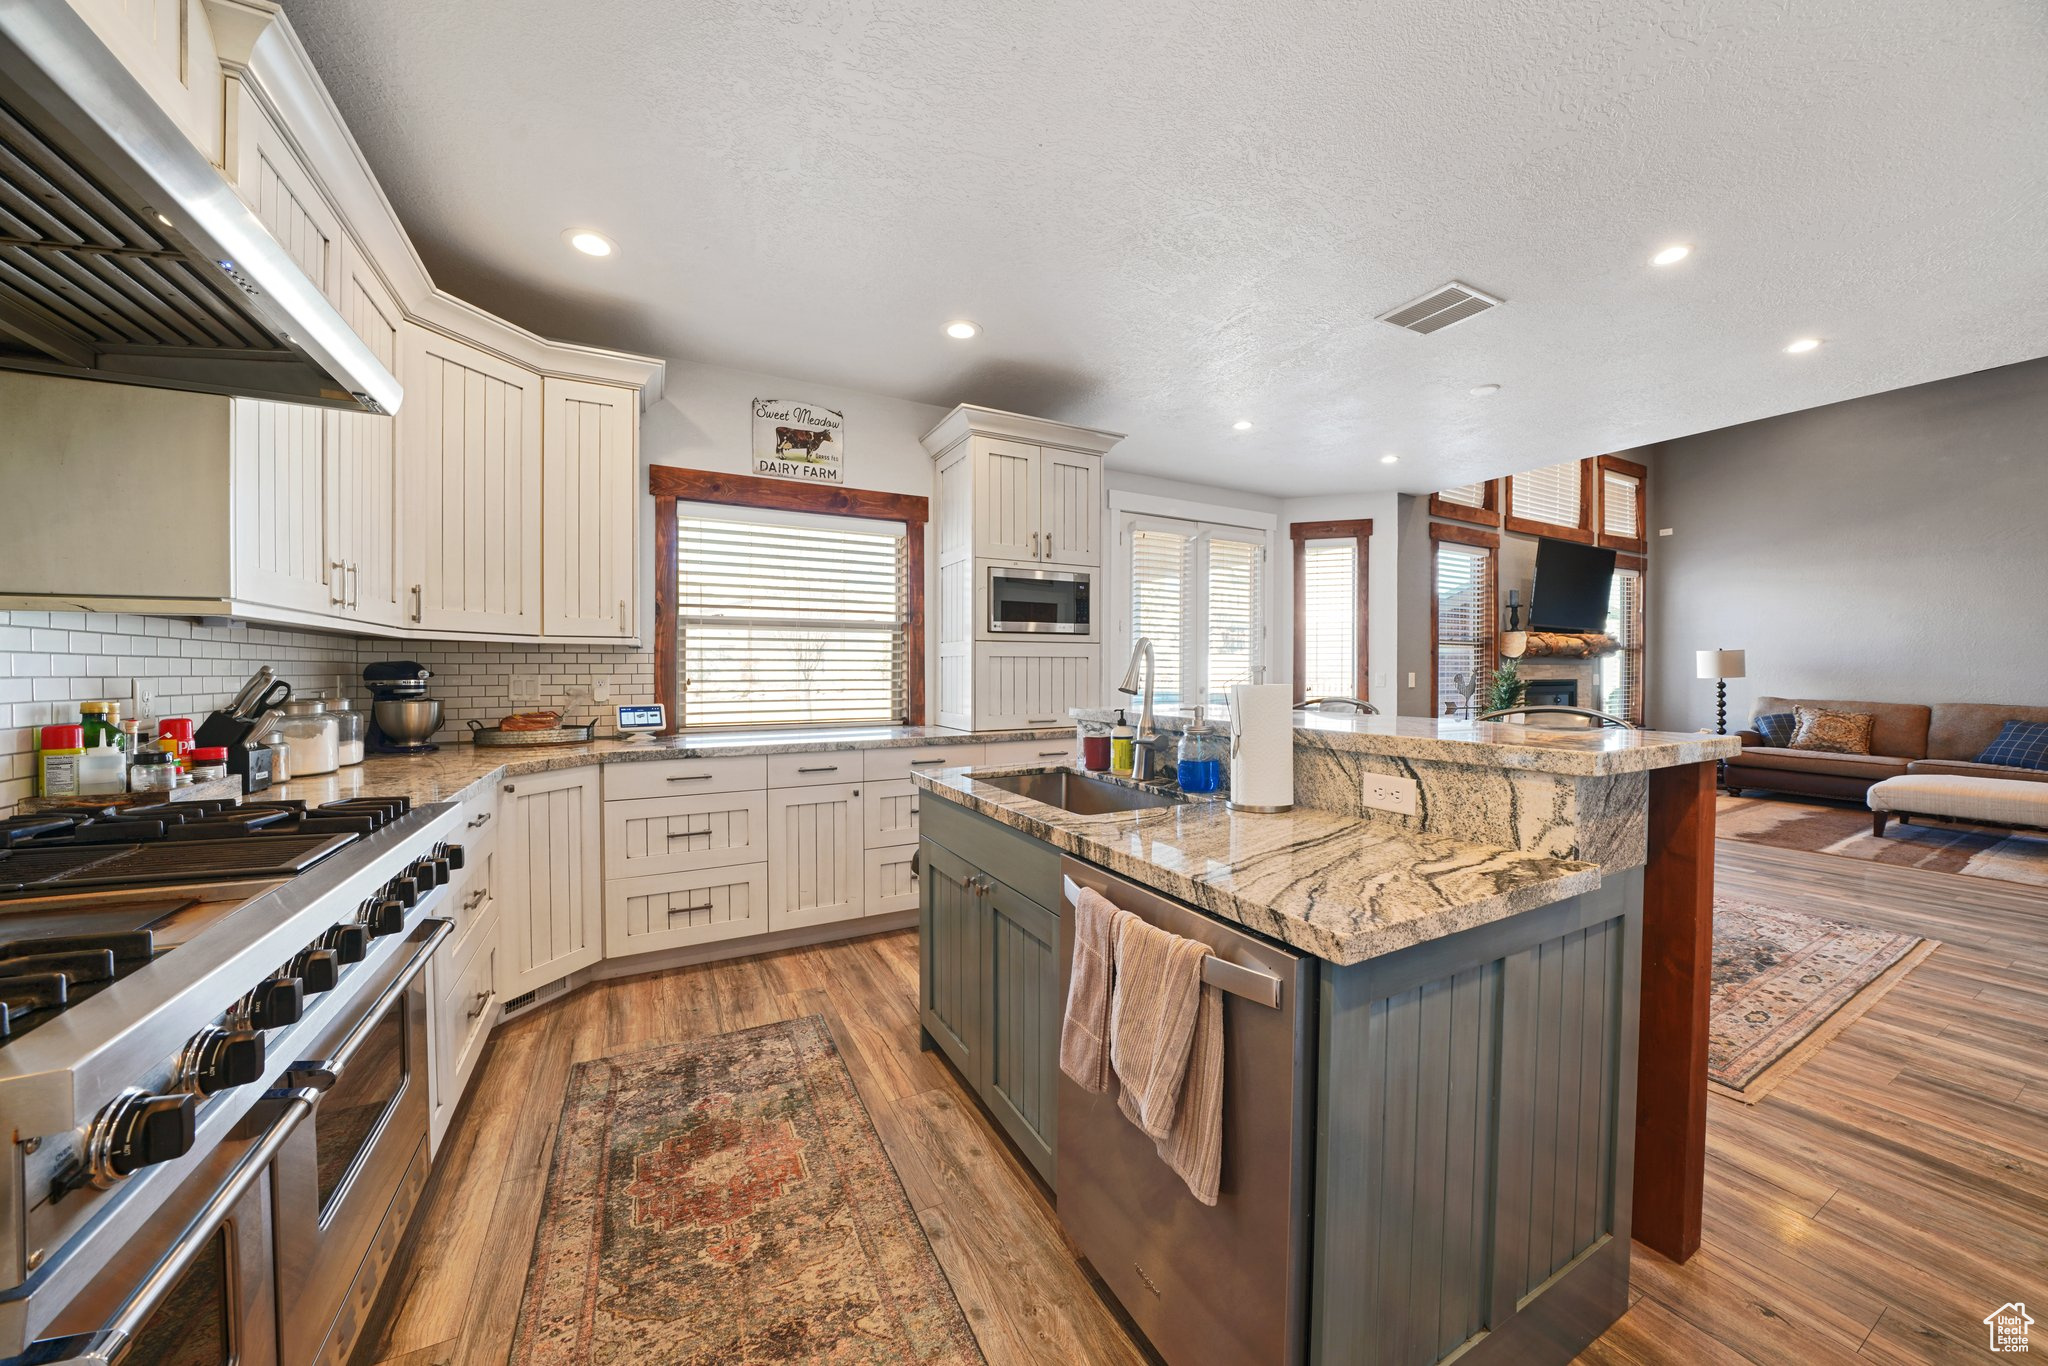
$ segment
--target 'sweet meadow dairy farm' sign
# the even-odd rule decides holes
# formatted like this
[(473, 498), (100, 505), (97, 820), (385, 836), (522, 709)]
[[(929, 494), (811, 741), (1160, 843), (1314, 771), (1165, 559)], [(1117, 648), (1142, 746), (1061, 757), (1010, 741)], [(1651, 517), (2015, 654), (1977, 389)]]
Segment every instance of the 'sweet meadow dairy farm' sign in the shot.
[(818, 483), (844, 483), (843, 413), (808, 403), (757, 398), (753, 402), (753, 472), (758, 475)]

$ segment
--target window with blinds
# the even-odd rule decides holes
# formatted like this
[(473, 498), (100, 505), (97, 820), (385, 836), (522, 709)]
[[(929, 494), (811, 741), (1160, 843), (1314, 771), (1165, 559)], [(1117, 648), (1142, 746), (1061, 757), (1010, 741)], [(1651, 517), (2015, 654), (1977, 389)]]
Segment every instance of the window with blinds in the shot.
[[(1489, 549), (1441, 540), (1435, 544), (1434, 567), (1436, 619), (1436, 715), (1471, 716), (1483, 709), (1483, 698), (1492, 669), (1495, 580), (1494, 557)], [(1460, 686), (1461, 678), (1471, 685), (1469, 692)]]
[(1573, 460), (1515, 475), (1511, 479), (1509, 516), (1561, 528), (1578, 529), (1585, 525), (1580, 461)]
[(1261, 573), (1264, 543), (1213, 533), (1207, 537), (1207, 604), (1206, 699), (1211, 706), (1228, 706), (1228, 688), (1250, 682), (1260, 655)]
[[(1256, 530), (1146, 516), (1125, 519), (1118, 542), (1128, 583), (1128, 628), (1123, 647), (1143, 636), (1152, 640), (1158, 675), (1155, 703), (1227, 705), (1227, 688), (1251, 680), (1253, 667), (1265, 661), (1266, 538)], [(1121, 669), (1121, 658), (1112, 661), (1112, 669)]]
[(1183, 700), (1186, 653), (1183, 640), (1191, 614), (1191, 565), (1195, 534), (1170, 528), (1146, 525), (1132, 527), (1127, 536), (1131, 591), (1131, 640), (1146, 637), (1153, 641), (1157, 679), (1154, 702), (1177, 705)]
[(1481, 481), (1441, 491), (1436, 495), (1440, 501), (1460, 506), (1483, 509), (1486, 505), (1486, 483)]
[(1636, 477), (1618, 471), (1606, 470), (1602, 472), (1602, 530), (1607, 536), (1640, 542), (1644, 535), (1641, 521), (1640, 494), (1641, 483)]
[(754, 513), (749, 510), (687, 506), (678, 508), (678, 626), (682, 700), (677, 724), (693, 728), (902, 721), (907, 712), (904, 532), (899, 525), (790, 513)]
[(1328, 696), (1363, 696), (1361, 681), (1357, 678), (1358, 572), (1357, 539), (1306, 540), (1302, 547), (1302, 621), (1303, 695), (1310, 698)]
[(1620, 650), (1597, 661), (1601, 710), (1639, 725), (1643, 723), (1645, 697), (1643, 665), (1645, 654), (1644, 605), (1644, 577), (1639, 570), (1617, 569), (1611, 583), (1606, 631), (1620, 643)]

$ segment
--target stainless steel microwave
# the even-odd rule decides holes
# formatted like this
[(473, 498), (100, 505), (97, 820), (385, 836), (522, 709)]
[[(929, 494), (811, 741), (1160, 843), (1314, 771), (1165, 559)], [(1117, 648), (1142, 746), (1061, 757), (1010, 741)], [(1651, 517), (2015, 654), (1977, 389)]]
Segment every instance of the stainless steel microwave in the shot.
[(1064, 571), (990, 565), (987, 572), (988, 629), (992, 633), (1036, 633), (1086, 635), (1092, 631), (1091, 598), (1091, 574), (1086, 571)]

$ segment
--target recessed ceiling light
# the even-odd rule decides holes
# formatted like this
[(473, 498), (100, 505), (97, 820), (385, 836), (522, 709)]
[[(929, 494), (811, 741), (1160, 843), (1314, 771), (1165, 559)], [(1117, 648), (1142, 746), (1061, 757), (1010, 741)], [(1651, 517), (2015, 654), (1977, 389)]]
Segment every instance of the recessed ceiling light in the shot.
[(970, 339), (978, 335), (980, 329), (978, 325), (969, 320), (955, 320), (948, 323), (945, 328), (945, 332), (949, 337), (960, 340)]
[(1250, 430), (1254, 425), (1248, 420), (1238, 420), (1232, 424), (1234, 430), (1241, 431)]
[(608, 237), (589, 229), (568, 229), (563, 234), (564, 241), (580, 252), (595, 257), (606, 257), (614, 254), (616, 246)]
[(1474, 396), (1485, 397), (1497, 394), (1502, 389), (1498, 383), (1481, 385), (1471, 388), (1470, 393)]
[(1651, 263), (1658, 266), (1666, 266), (1674, 264), (1686, 258), (1693, 249), (1687, 244), (1675, 244), (1658, 251), (1651, 259)]
[(1380, 457), (1380, 463), (1389, 465), (1398, 463), (1400, 458), (1397, 454), (1392, 453), (1384, 454)]
[(1809, 337), (1795, 340), (1784, 348), (1785, 352), (1791, 354), (1804, 354), (1817, 348), (1821, 343), (1819, 339)]

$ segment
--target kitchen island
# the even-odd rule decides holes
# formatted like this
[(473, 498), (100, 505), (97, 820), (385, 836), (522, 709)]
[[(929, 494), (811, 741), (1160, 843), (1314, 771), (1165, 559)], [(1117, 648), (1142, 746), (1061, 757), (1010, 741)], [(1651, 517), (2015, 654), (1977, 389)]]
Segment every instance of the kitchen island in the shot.
[[(1469, 1361), (1566, 1361), (1625, 1310), (1638, 1155), (1638, 1024), (1652, 968), (1645, 911), (1659, 911), (1708, 944), (1710, 887), (1673, 896), (1669, 871), (1656, 868), (1679, 827), (1658, 774), (1678, 773), (1680, 794), (1709, 776), (1725, 742), (1709, 736), (1540, 731), (1372, 718), (1296, 732), (1297, 809), (1277, 816), (1236, 813), (1217, 803), (1171, 803), (1090, 814), (1022, 796), (1030, 777), (991, 769), (918, 775), (926, 793), (923, 1011), (927, 1037), (949, 1055), (1054, 1189), (1070, 1231), (1090, 1221), (1074, 1200), (1073, 1136), (1061, 1108), (1088, 1099), (1055, 1076), (1066, 958), (1060, 935), (1075, 880), (1101, 874), (1312, 957), (1300, 1011), (1313, 1122), (1298, 1128), (1307, 1205), (1298, 1220), (1301, 1266), (1264, 1289), (1300, 1300), (1287, 1360), (1424, 1363), (1461, 1350)], [(1150, 1265), (1101, 1265), (1095, 1267), (1171, 1362), (1231, 1359), (1207, 1349), (1245, 1328), (1221, 1282)], [(1224, 1195), (1216, 1210), (1161, 1208), (1173, 1248), (1193, 1248), (1238, 1236), (1231, 1189), (1256, 1175), (1230, 1147), (1246, 1118), (1230, 1110), (1233, 1090), (1267, 1108), (1283, 1104), (1226, 1062)], [(1366, 772), (1410, 776), (1421, 789), (1415, 816), (1365, 811), (1358, 796)], [(1234, 1271), (1254, 1281), (1271, 1270), (1262, 1251)], [(1691, 964), (1704, 1006), (1705, 947)], [(1257, 1161), (1282, 1160), (1262, 1135)], [(1651, 1158), (1680, 1166), (1683, 1151)]]

